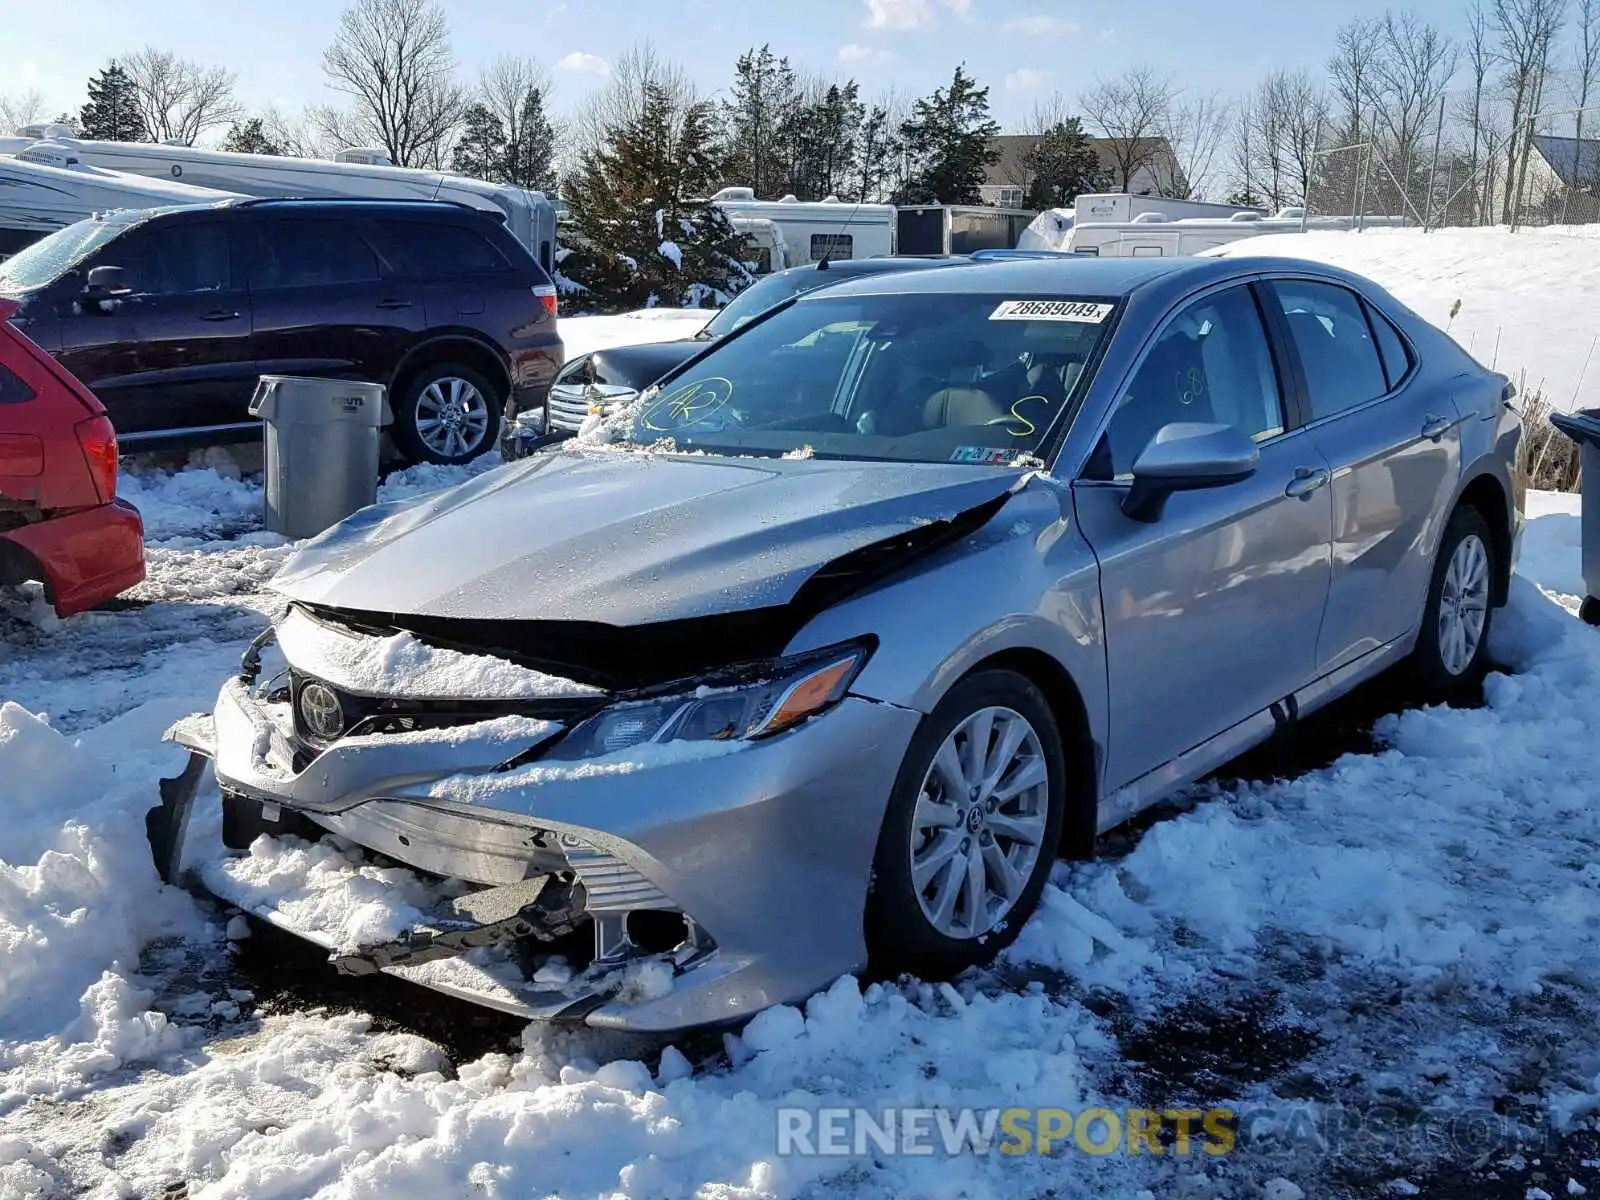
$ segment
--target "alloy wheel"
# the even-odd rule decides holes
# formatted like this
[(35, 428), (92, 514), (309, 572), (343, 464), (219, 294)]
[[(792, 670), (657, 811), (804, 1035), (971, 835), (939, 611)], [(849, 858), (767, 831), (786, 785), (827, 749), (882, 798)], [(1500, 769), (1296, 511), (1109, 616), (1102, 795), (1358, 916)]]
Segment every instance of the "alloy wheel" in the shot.
[(1486, 624), (1489, 602), (1489, 557), (1485, 545), (1476, 534), (1468, 534), (1457, 545), (1448, 563), (1439, 602), (1437, 630), (1441, 662), (1450, 676), (1459, 676), (1466, 672), (1476, 657)]
[(444, 377), (430, 383), (421, 392), (415, 405), (415, 424), (418, 438), (429, 451), (444, 458), (456, 458), (477, 451), (487, 436), (490, 424), (490, 406), (478, 388), (468, 381), (457, 377)]
[(996, 705), (973, 712), (945, 737), (924, 777), (912, 817), (911, 880), (924, 916), (939, 933), (954, 939), (975, 939), (998, 926), (1023, 892), (1042, 853), (1049, 812), (1049, 771), (1037, 732), (1020, 712)]

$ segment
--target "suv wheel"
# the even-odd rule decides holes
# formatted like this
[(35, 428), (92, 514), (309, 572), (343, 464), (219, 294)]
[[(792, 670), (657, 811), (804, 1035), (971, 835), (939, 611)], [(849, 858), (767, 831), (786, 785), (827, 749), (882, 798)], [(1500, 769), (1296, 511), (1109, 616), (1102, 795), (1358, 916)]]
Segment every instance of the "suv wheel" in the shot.
[(987, 670), (959, 682), (920, 726), (908, 749), (888, 805), (877, 848), (867, 905), (865, 933), (872, 967), (886, 973), (910, 972), (929, 978), (947, 977), (988, 961), (1014, 940), (1038, 903), (1054, 860), (1065, 810), (1066, 760), (1061, 738), (1043, 693), (1025, 677), (1010, 670)]
[(1488, 667), (1487, 647), (1493, 611), (1491, 602), (1496, 568), (1493, 538), (1480, 512), (1463, 505), (1452, 514), (1437, 553), (1422, 624), (1411, 663), (1422, 685), (1434, 697), (1446, 700), (1457, 698), (1481, 680)]
[(413, 462), (460, 464), (473, 460), (498, 444), (505, 402), (498, 389), (473, 368), (457, 362), (431, 364), (409, 378), (402, 387), (394, 411), (394, 439), (404, 454)]

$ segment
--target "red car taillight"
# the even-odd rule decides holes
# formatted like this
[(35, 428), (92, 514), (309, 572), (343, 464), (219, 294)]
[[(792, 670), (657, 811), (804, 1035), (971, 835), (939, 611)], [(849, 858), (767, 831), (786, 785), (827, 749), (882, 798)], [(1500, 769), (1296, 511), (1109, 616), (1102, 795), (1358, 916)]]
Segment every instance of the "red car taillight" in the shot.
[(102, 503), (109, 503), (115, 498), (118, 469), (118, 445), (114, 428), (107, 416), (101, 415), (77, 423), (75, 431), (87, 465)]
[(558, 307), (557, 289), (552, 285), (537, 285), (532, 290), (534, 295), (539, 298), (545, 312), (553, 317), (557, 315)]

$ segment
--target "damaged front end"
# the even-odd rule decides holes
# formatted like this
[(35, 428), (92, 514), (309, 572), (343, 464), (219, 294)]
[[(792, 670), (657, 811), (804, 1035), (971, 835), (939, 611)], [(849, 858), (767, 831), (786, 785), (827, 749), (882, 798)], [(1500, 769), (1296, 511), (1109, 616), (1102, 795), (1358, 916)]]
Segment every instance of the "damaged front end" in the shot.
[[(191, 751), (186, 770), (161, 785), (162, 803), (147, 819), (161, 877), (191, 883), (326, 950), (344, 974), (387, 973), (526, 1018), (658, 1032), (735, 1019), (824, 984), (860, 964), (855, 930), (830, 946), (790, 918), (823, 829), (790, 839), (783, 831), (805, 811), (826, 823), (831, 775), (842, 768), (883, 796), (893, 771), (870, 748), (908, 739), (915, 715), (847, 695), (872, 647), (868, 642), (702, 678), (697, 684), (608, 692), (575, 683), (566, 696), (363, 695), (343, 677), (364, 647), (393, 658), (399, 633), (343, 623), (296, 606), (246, 653), (240, 674), (224, 685), (213, 714), (181, 720), (167, 736)], [(193, 805), (209, 761), (221, 792), (223, 855), (184, 854)], [(829, 747), (801, 726), (838, 707), (843, 744)], [(266, 679), (260, 661), (275, 640), (287, 662)], [(785, 944), (799, 932), (800, 953)]]
[[(812, 993), (866, 963), (862, 916), (884, 807), (921, 713), (854, 690), (878, 642), (867, 634), (799, 654), (789, 649), (816, 614), (977, 533), (1028, 480), (1024, 472), (910, 474), (910, 498), (852, 466), (782, 463), (762, 486), (782, 489), (793, 510), (787, 542), (746, 511), (736, 538), (747, 555), (770, 543), (756, 569), (714, 537), (681, 538), (678, 550), (639, 537), (630, 574), (650, 585), (605, 592), (590, 553), (597, 533), (551, 540), (544, 579), (498, 542), (466, 545), (460, 585), (446, 571), (424, 581), (401, 544), (428, 528), (441, 546), (459, 500), (384, 519), (412, 523), (412, 532), (332, 537), (275, 584), (292, 601), (285, 617), (251, 647), (210, 714), (181, 720), (166, 735), (192, 752), (185, 772), (164, 784), (148, 828), (162, 878), (197, 884), (253, 915), (324, 947), (341, 972), (391, 974), (527, 1018), (653, 1033), (732, 1021)], [(222, 853), (185, 854), (184, 840), (208, 761), (222, 797)], [(419, 601), (402, 613), (374, 607), (393, 588), (413, 588)], [(590, 620), (555, 580), (605, 602)], [(496, 616), (494, 609), (530, 605), (541, 588), (547, 610)], [(864, 495), (857, 515), (816, 498)], [(920, 515), (959, 497), (938, 520)]]

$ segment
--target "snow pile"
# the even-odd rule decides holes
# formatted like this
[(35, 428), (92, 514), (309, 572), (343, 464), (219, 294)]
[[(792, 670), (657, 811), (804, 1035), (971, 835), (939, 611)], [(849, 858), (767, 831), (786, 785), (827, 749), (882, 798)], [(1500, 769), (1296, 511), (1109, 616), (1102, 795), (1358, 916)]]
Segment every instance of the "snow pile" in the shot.
[(138, 507), (144, 522), (147, 543), (161, 545), (187, 538), (192, 546), (197, 540), (233, 536), (237, 533), (260, 527), (263, 509), (263, 492), (260, 483), (239, 478), (236, 473), (224, 474), (213, 468), (180, 471), (144, 470), (124, 469), (118, 477), (118, 496)]
[[(191, 909), (185, 897), (158, 886), (141, 818), (154, 797), (143, 793), (149, 778), (136, 769), (124, 778), (120, 767), (150, 767), (152, 757), (171, 765), (174, 752), (146, 747), (144, 763), (133, 757), (115, 764), (81, 741), (71, 741), (14, 702), (0, 705), (0, 943), (0, 1071), (36, 1058), (15, 1043), (56, 1034), (50, 1078), (97, 1069), (167, 1044), (161, 1029), (140, 1020), (138, 994), (121, 974), (136, 967), (141, 946), (156, 936), (196, 932)], [(81, 1016), (62, 1031), (62, 1014), (76, 1011)], [(62, 1050), (81, 1043), (89, 1048), (62, 1055)]]
[(611, 347), (691, 338), (716, 314), (711, 310), (659, 307), (618, 315), (561, 318), (560, 331), (568, 362), (583, 354)]
[[(1427, 320), (1448, 331), (1480, 361), (1515, 379), (1526, 396), (1539, 391), (1557, 409), (1600, 407), (1600, 363), (1592, 314), (1600, 300), (1600, 226), (1523, 229), (1512, 235), (1507, 229), (1372, 229), (1362, 232), (1316, 232), (1249, 237), (1209, 253), (1230, 257), (1293, 256), (1324, 262), (1370, 277)], [(1451, 309), (1459, 301), (1461, 310), (1452, 318)]]
[(294, 838), (279, 839), (263, 836), (255, 840), (248, 854), (217, 859), (201, 868), (208, 886), (247, 910), (261, 914), (277, 910), (292, 928), (316, 932), (336, 946), (351, 949), (390, 941), (424, 921), (426, 912), (440, 904), (443, 894), (407, 869), (372, 866), (358, 848), (344, 848), (329, 838), (311, 844)]
[(430, 645), (405, 632), (379, 637), (344, 633), (313, 620), (294, 609), (277, 628), (277, 645), (289, 663), (341, 688), (360, 694), (421, 699), (508, 699), (598, 696), (598, 689), (486, 655), (471, 655)]

